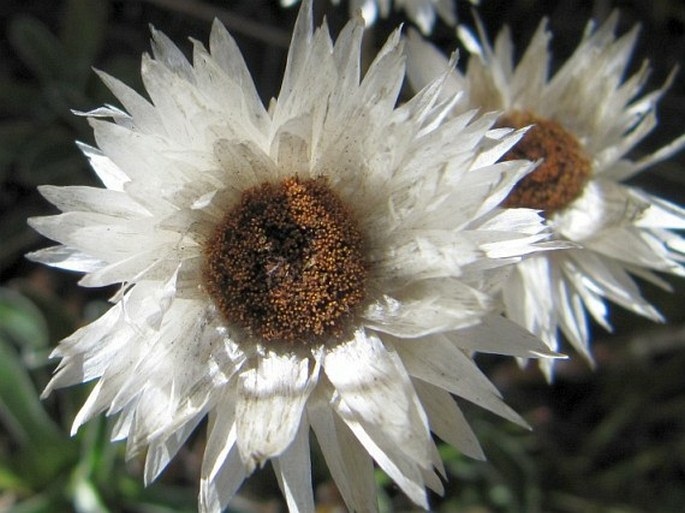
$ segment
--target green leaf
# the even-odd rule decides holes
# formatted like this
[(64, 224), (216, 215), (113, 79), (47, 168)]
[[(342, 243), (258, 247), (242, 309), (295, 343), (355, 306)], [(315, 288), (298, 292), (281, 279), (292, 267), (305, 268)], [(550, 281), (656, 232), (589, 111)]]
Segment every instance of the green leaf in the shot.
[(44, 409), (26, 369), (15, 350), (4, 336), (0, 333), (0, 417), (19, 445), (38, 449), (59, 441), (63, 439), (61, 431), (48, 415)]
[(32, 17), (16, 16), (9, 27), (9, 39), (17, 54), (39, 79), (45, 82), (63, 76), (64, 68), (69, 65), (67, 55), (60, 41), (53, 35), (45, 24)]
[(49, 336), (46, 322), (38, 308), (28, 299), (15, 291), (5, 288), (0, 288), (0, 333), (4, 332), (14, 343), (23, 349), (41, 349), (47, 347), (49, 343)]
[(57, 476), (38, 493), (20, 502), (15, 503), (6, 510), (1, 511), (8, 513), (70, 513), (74, 511), (70, 506), (68, 502), (68, 498), (65, 492), (66, 484), (65, 480), (63, 476)]
[(39, 494), (41, 495), (36, 495), (20, 503), (18, 503), (9, 508), (8, 513), (56, 513), (57, 509), (53, 497), (46, 494)]
[(187, 512), (196, 511), (197, 504), (196, 491), (191, 487), (187, 487), (167, 485), (162, 483), (157, 483), (153, 486), (146, 487), (140, 489), (138, 495), (135, 499), (136, 504), (146, 504), (146, 510), (158, 512), (165, 512), (169, 511), (182, 512)]
[(14, 472), (9, 468), (5, 467), (4, 464), (0, 464), (0, 490), (10, 490), (16, 493), (25, 493), (28, 488), (21, 477)]

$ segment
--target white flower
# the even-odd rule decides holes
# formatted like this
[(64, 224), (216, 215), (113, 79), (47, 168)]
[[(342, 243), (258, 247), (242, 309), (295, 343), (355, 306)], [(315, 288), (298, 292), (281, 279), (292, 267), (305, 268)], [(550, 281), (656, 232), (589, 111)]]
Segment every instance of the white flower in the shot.
[[(581, 355), (592, 361), (588, 345), (587, 312), (605, 328), (610, 329), (605, 298), (653, 320), (661, 320), (661, 316), (642, 296), (631, 274), (668, 287), (652, 270), (683, 275), (685, 240), (671, 230), (685, 228), (685, 209), (620, 182), (679, 151), (685, 144), (684, 135), (656, 152), (634, 162), (625, 155), (656, 126), (656, 104), (670, 83), (672, 76), (660, 90), (638, 97), (649, 71), (646, 64), (630, 78), (623, 79), (637, 35), (637, 27), (621, 37), (614, 36), (618, 15), (616, 11), (599, 28), (590, 23), (576, 51), (550, 79), (548, 45), (551, 35), (543, 20), (518, 65), (513, 64), (514, 49), (508, 29), (504, 29), (491, 48), (481, 30), (481, 42), (462, 26), (459, 34), (472, 55), (466, 74), (452, 73), (444, 92), (466, 91), (461, 109), (504, 110), (500, 125), (517, 126), (538, 124), (512, 152), (517, 158), (546, 158), (543, 164), (516, 187), (504, 205), (538, 208), (546, 212), (547, 223), (560, 237), (577, 244), (575, 249), (539, 254), (518, 264), (503, 292), (507, 315), (541, 337), (556, 351), (560, 329)], [(420, 87), (446, 67), (446, 59), (416, 34), (410, 36), (408, 74), (413, 86)], [(540, 361), (549, 379), (554, 362)]]
[[(432, 32), (436, 19), (436, 13), (448, 26), (454, 26), (457, 20), (454, 5), (454, 0), (394, 0), (395, 10), (404, 9), (410, 20), (416, 24), (425, 35)], [(391, 11), (391, 0), (349, 0), (349, 12), (351, 16), (360, 10), (367, 26), (374, 24), (379, 15), (383, 18), (387, 18)], [(299, 0), (280, 0), (282, 6), (287, 7), (294, 5)], [(477, 4), (480, 0), (468, 0), (473, 4)], [(339, 4), (340, 0), (331, 0), (335, 5)]]
[(106, 188), (42, 186), (41, 193), (65, 213), (30, 220), (35, 229), (61, 244), (31, 254), (35, 261), (85, 273), (81, 285), (93, 287), (122, 283), (110, 311), (61, 342), (54, 355), (63, 358), (45, 392), (82, 382), (97, 381), (88, 399), (74, 420), (73, 431), (96, 414), (118, 415), (112, 439), (126, 439), (129, 456), (146, 449), (145, 482), (155, 479), (204, 417), (208, 414), (208, 438), (201, 471), (199, 511), (221, 511), (254, 468), (270, 459), (291, 511), (314, 511), (309, 458), (309, 432), (312, 428), (343, 498), (351, 511), (375, 511), (374, 460), (418, 506), (428, 507), (425, 486), (441, 492), (442, 466), (430, 431), (473, 457), (483, 454), (450, 392), (521, 424), (471, 359), (471, 352), (491, 352), (524, 357), (551, 355), (544, 343), (494, 312), (492, 293), (504, 277), (501, 268), (540, 248), (553, 246), (539, 215), (531, 209), (501, 209), (497, 206), (532, 165), (525, 161), (495, 163), (523, 134), (489, 130), (496, 117), (467, 114), (440, 125), (455, 100), (438, 101), (442, 77), (399, 108), (395, 106), (404, 75), (403, 44), (395, 31), (360, 81), (361, 18), (349, 22), (334, 45), (325, 26), (313, 32), (310, 1), (305, 1), (297, 20), (279, 97), (265, 110), (234, 40), (220, 23), (213, 24), (208, 51), (195, 40), (192, 65), (164, 35), (153, 30), (153, 57), (143, 56), (142, 77), (151, 103), (111, 76), (99, 74), (128, 112), (109, 106), (87, 113), (99, 148), (80, 145)]

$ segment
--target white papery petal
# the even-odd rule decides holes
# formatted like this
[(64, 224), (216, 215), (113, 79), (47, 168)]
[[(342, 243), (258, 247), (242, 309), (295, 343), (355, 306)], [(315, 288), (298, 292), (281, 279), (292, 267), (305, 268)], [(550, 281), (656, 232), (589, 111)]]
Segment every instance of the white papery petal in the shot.
[(39, 192), (50, 202), (64, 212), (96, 212), (117, 218), (128, 219), (140, 218), (149, 215), (148, 211), (129, 197), (124, 192), (92, 187), (71, 186), (65, 187), (49, 186), (38, 186)]
[(617, 181), (622, 180), (626, 180), (638, 173), (660, 162), (669, 158), (674, 155), (685, 147), (685, 133), (667, 145), (635, 162), (625, 159), (614, 163), (614, 165), (605, 171), (605, 176), (612, 178)]
[(508, 317), (542, 339), (552, 351), (557, 351), (558, 343), (556, 336), (556, 305), (553, 293), (552, 274), (550, 268), (553, 264), (551, 260), (536, 256), (524, 260), (516, 266), (510, 278), (503, 288), (503, 299)]
[[(355, 338), (329, 351), (324, 357), (323, 366), (326, 375), (356, 420), (368, 426), (365, 430), (377, 430), (424, 468), (428, 467), (430, 462), (428, 429), (424, 412), (417, 407), (418, 402), (409, 378), (394, 352), (388, 351), (375, 333), (358, 330), (355, 334)], [(349, 368), (356, 368), (357, 372), (351, 373)]]
[(203, 418), (205, 414), (201, 414), (192, 419), (176, 431), (172, 432), (168, 437), (162, 440), (152, 442), (149, 447), (145, 458), (144, 475), (144, 483), (146, 486), (156, 479), (162, 472)]
[(208, 431), (208, 437), (202, 464), (202, 477), (211, 482), (221, 469), (228, 454), (234, 448), (237, 438), (237, 432), (235, 422), (235, 399), (230, 389), (226, 388), (218, 391), (219, 400), (217, 404), (217, 408), (212, 411), (209, 416)]
[(367, 325), (379, 331), (402, 337), (421, 337), (434, 333), (465, 328), (479, 322), (484, 312), (491, 308), (491, 297), (475, 289), (454, 280), (426, 280), (398, 293), (395, 297), (386, 296), (370, 306), (363, 314)]
[(406, 242), (398, 239), (395, 246), (383, 255), (384, 261), (378, 263), (375, 271), (379, 273), (384, 272), (393, 277), (400, 273), (414, 279), (424, 279), (437, 278), (443, 276), (458, 276), (462, 274), (462, 268), (467, 265), (484, 257), (484, 253), (477, 245), (472, 243), (460, 232), (437, 230), (433, 231), (421, 230), (411, 231), (407, 230), (403, 235), (407, 238)]
[(28, 259), (51, 266), (61, 268), (66, 270), (83, 272), (87, 273), (97, 271), (107, 264), (106, 263), (92, 256), (77, 249), (61, 245), (38, 250), (25, 255)]
[(84, 143), (77, 142), (77, 145), (84, 155), (88, 159), (93, 170), (106, 188), (117, 191), (123, 191), (125, 183), (129, 181), (128, 177), (120, 168), (115, 165), (109, 157), (105, 156), (103, 152), (97, 148), (92, 147)]
[(158, 357), (158, 361), (148, 357), (142, 360), (133, 371), (143, 376), (152, 375), (165, 376), (154, 383), (147, 382), (141, 386), (140, 379), (134, 376), (122, 385), (116, 396), (111, 401), (111, 409), (123, 408), (137, 397), (136, 407), (140, 413), (135, 432), (129, 435), (129, 444), (135, 448), (175, 430), (211, 406), (214, 402), (210, 391), (224, 386), (241, 367), (245, 357), (238, 351), (232, 352), (226, 348), (231, 345), (221, 331), (216, 329), (215, 320), (202, 311), (198, 312), (188, 308), (184, 315), (176, 313), (174, 317), (178, 322), (167, 322), (161, 326), (159, 340), (148, 352)]
[(499, 415), (523, 426), (527, 426), (524, 420), (503, 403), (498, 392), (490, 382), (478, 369), (472, 359), (467, 356), (449, 340), (443, 334), (414, 340), (396, 340), (394, 344), (409, 374), (413, 377), (421, 379), (438, 387), (449, 391)]
[(315, 509), (311, 475), (311, 470), (309, 440), (309, 424), (304, 420), (300, 425), (294, 440), (281, 455), (273, 459), (273, 467), (279, 484), (291, 513), (314, 513)]
[(135, 119), (136, 126), (143, 131), (150, 133), (154, 133), (158, 131), (162, 122), (159, 114), (150, 103), (131, 88), (119, 80), (102, 71), (96, 70), (97, 75), (122, 104), (131, 117)]
[(212, 57), (228, 76), (240, 86), (242, 94), (248, 104), (246, 110), (257, 127), (266, 127), (268, 115), (260, 99), (251, 76), (240, 51), (234, 39), (219, 21), (215, 20), (212, 26), (209, 43)]
[(246, 478), (249, 472), (242, 460), (237, 447), (233, 446), (223, 460), (221, 468), (211, 481), (203, 478), (200, 481), (199, 509), (200, 513), (221, 513), (226, 508), (233, 497)]
[(548, 357), (559, 357), (557, 353), (551, 352), (547, 346), (537, 337), (516, 323), (500, 315), (487, 315), (478, 325), (451, 333), (449, 336), (459, 347), (472, 351), (488, 353), (503, 354), (526, 358), (543, 356)]
[(661, 228), (685, 230), (685, 209), (670, 202), (636, 189), (631, 189), (630, 193), (637, 196), (650, 205), (643, 213), (636, 225), (642, 228)]
[(273, 352), (269, 352), (257, 360), (252, 366), (241, 372), (238, 381), (236, 404), (237, 445), (244, 463), (250, 470), (267, 459), (282, 453), (294, 439), (300, 423), (303, 410), (308, 397), (318, 378), (318, 363), (292, 355), (283, 355)]
[(641, 296), (638, 286), (628, 274), (620, 263), (605, 259), (591, 252), (577, 254), (575, 249), (570, 255), (578, 266), (586, 273), (593, 286), (597, 287), (602, 295), (627, 308), (656, 321), (662, 321), (663, 319), (659, 312)]
[(339, 416), (335, 414), (328, 404), (330, 398), (326, 397), (323, 392), (324, 386), (319, 386), (315, 392), (316, 396), (308, 404), (308, 416), (327, 465), (349, 511), (372, 511), (376, 508), (377, 502), (373, 463), (368, 454)]
[(210, 413), (209, 419), (207, 444), (202, 464), (199, 500), (199, 510), (203, 513), (218, 513), (223, 510), (250, 472), (242, 460), (236, 442), (236, 430), (233, 400), (230, 393), (220, 393), (221, 399), (217, 408)]
[(415, 378), (413, 384), (428, 414), (431, 430), (438, 436), (455, 447), (468, 456), (481, 460), (485, 460), (485, 456), (476, 437), (458, 406), (449, 393), (437, 387)]
[(52, 390), (82, 382), (86, 382), (102, 375), (108, 367), (113, 356), (119, 352), (121, 348), (127, 344), (133, 331), (121, 324), (122, 313), (120, 307), (113, 307), (95, 321), (81, 328), (62, 342), (52, 353), (51, 357), (63, 357), (42, 395), (44, 397), (50, 394)]
[(358, 421), (348, 405), (341, 399), (337, 404), (336, 410), (359, 441), (376, 462), (395, 482), (409, 498), (424, 509), (428, 508), (423, 472), (429, 470), (424, 466), (419, 465), (391, 441), (383, 437), (382, 432), (378, 431), (369, 432), (362, 423)]
[(581, 299), (585, 307), (592, 316), (594, 320), (604, 327), (607, 331), (611, 331), (611, 326), (608, 320), (609, 311), (607, 306), (603, 300), (600, 291), (577, 266), (572, 258), (566, 258), (566, 255), (559, 255), (554, 264), (560, 268), (563, 278), (569, 282), (569, 289), (572, 289)]
[(553, 280), (555, 287), (555, 292), (558, 299), (557, 309), (559, 313), (558, 320), (562, 331), (580, 353), (592, 364), (593, 360), (589, 350), (589, 332), (587, 318), (583, 306), (582, 296), (575, 292), (571, 283), (567, 282), (555, 266), (553, 270)]

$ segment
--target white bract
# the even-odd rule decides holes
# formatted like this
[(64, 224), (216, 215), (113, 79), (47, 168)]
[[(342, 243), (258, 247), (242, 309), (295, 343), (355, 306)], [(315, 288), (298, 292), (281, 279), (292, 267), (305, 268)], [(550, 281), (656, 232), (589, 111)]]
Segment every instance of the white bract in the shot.
[[(685, 229), (685, 209), (621, 182), (679, 151), (685, 144), (685, 134), (657, 151), (638, 160), (632, 160), (626, 156), (657, 124), (655, 109), (673, 77), (657, 90), (639, 97), (649, 72), (646, 64), (634, 75), (624, 78), (637, 37), (637, 26), (621, 37), (614, 36), (619, 13), (615, 12), (600, 26), (589, 23), (578, 48), (553, 76), (549, 77), (551, 34), (543, 20), (518, 64), (514, 62), (514, 49), (508, 28), (503, 29), (492, 48), (480, 27), (480, 39), (463, 27), (458, 30), (461, 39), (471, 54), (466, 73), (453, 72), (446, 81), (444, 95), (464, 91), (463, 101), (454, 112), (477, 108), (485, 111), (524, 112), (557, 123), (578, 141), (589, 161), (589, 178), (574, 201), (547, 216), (547, 223), (559, 237), (576, 244), (576, 248), (537, 255), (518, 264), (504, 289), (505, 314), (542, 338), (552, 350), (557, 350), (559, 330), (585, 358), (592, 361), (588, 343), (587, 313), (606, 329), (610, 329), (606, 299), (654, 320), (662, 320), (661, 315), (642, 296), (631, 274), (669, 288), (653, 271), (684, 275), (685, 240), (672, 230)], [(408, 79), (419, 89), (444, 70), (448, 59), (414, 32), (409, 39)], [(539, 360), (549, 379), (552, 375), (553, 361)]]
[[(126, 439), (129, 457), (146, 449), (145, 483), (155, 480), (199, 423), (208, 415), (208, 438), (202, 464), (199, 505), (201, 512), (220, 512), (252, 471), (271, 459), (290, 511), (314, 512), (309, 446), (310, 429), (314, 432), (329, 468), (350, 511), (375, 511), (374, 460), (417, 505), (428, 508), (425, 486), (441, 492), (443, 468), (430, 431), (472, 457), (482, 458), (482, 451), (450, 393), (524, 425), (472, 361), (472, 352), (488, 352), (523, 357), (554, 356), (539, 339), (494, 312), (493, 297), (505, 276), (501, 269), (529, 254), (556, 246), (537, 212), (527, 209), (502, 209), (497, 206), (533, 164), (526, 161), (496, 162), (522, 136), (522, 131), (490, 130), (496, 116), (476, 117), (472, 111), (441, 124), (457, 97), (440, 98), (445, 76), (438, 78), (404, 105), (395, 106), (405, 71), (403, 45), (397, 31), (390, 37), (362, 79), (359, 67), (363, 20), (352, 19), (333, 44), (326, 26), (313, 30), (310, 0), (304, 2), (295, 27), (280, 94), (265, 109), (234, 40), (220, 23), (213, 24), (208, 49), (194, 40), (192, 65), (164, 34), (153, 30), (153, 56), (143, 55), (142, 77), (151, 102), (108, 74), (99, 74), (127, 111), (108, 106), (87, 113), (99, 148), (80, 145), (105, 188), (44, 186), (40, 191), (64, 213), (30, 220), (32, 227), (60, 244), (31, 254), (32, 260), (83, 273), (82, 286), (122, 285), (106, 314), (62, 341), (53, 355), (62, 359), (45, 392), (82, 382), (97, 381), (74, 422), (73, 431), (100, 412), (117, 416), (113, 439)], [(208, 241), (222, 229), (246, 194), (267, 183), (277, 189), (292, 179), (326, 186), (353, 215), (363, 239), (364, 264), (368, 269), (362, 302), (348, 313), (342, 335), (307, 337), (287, 343), (260, 339), (253, 330), (227, 318), (207, 290)], [(273, 261), (254, 261), (265, 283), (287, 277), (293, 257), (286, 255)], [(309, 260), (303, 269), (320, 264)]]

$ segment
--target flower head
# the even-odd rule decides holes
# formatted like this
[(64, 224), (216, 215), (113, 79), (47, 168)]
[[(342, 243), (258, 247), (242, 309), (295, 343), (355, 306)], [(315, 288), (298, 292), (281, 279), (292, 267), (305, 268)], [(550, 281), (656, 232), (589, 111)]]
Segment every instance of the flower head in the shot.
[(444, 76), (400, 107), (395, 106), (404, 74), (403, 46), (397, 32), (390, 37), (362, 79), (359, 72), (363, 20), (352, 20), (333, 43), (325, 26), (313, 31), (310, 1), (304, 2), (296, 23), (280, 94), (264, 109), (234, 40), (218, 21), (211, 29), (209, 51), (195, 40), (192, 65), (164, 35), (153, 30), (153, 56), (143, 56), (142, 75), (150, 102), (108, 74), (100, 75), (128, 112), (109, 106), (87, 113), (99, 148), (81, 146), (105, 188), (43, 186), (40, 191), (64, 213), (30, 220), (35, 229), (61, 244), (32, 253), (33, 260), (84, 273), (83, 286), (122, 285), (108, 312), (61, 342), (53, 355), (63, 358), (46, 390), (94, 380), (98, 381), (74, 421), (73, 431), (96, 414), (118, 415), (112, 438), (126, 439), (129, 456), (146, 449), (145, 482), (157, 477), (197, 425), (208, 415), (208, 437), (201, 470), (200, 511), (221, 511), (254, 468), (270, 460), (291, 511), (313, 511), (308, 432), (312, 429), (349, 510), (375, 511), (374, 460), (415, 503), (427, 508), (425, 485), (440, 492), (442, 467), (430, 431), (472, 456), (483, 456), (451, 393), (520, 423), (469, 356), (476, 351), (531, 357), (550, 354), (542, 342), (493, 312), (492, 293), (503, 279), (501, 268), (546, 245), (549, 234), (535, 210), (497, 208), (518, 180), (532, 169), (527, 161), (496, 162), (523, 134), (490, 130), (496, 117), (467, 114), (440, 125), (455, 100), (439, 101)]
[[(660, 314), (644, 299), (630, 274), (664, 284), (652, 271), (684, 275), (684, 240), (671, 230), (685, 228), (685, 209), (621, 182), (685, 147), (685, 135), (654, 153), (636, 161), (625, 156), (656, 126), (656, 105), (672, 80), (671, 76), (661, 89), (640, 97), (648, 72), (646, 64), (631, 77), (624, 77), (637, 36), (637, 27), (621, 37), (614, 36), (619, 13), (614, 12), (599, 28), (590, 22), (577, 49), (552, 77), (548, 77), (551, 56), (548, 47), (551, 36), (543, 20), (518, 65), (513, 62), (513, 46), (508, 28), (503, 29), (492, 48), (481, 31), (480, 40), (462, 26), (458, 33), (472, 55), (465, 74), (455, 72), (449, 77), (446, 92), (465, 91), (463, 102), (457, 111), (475, 108), (504, 112), (497, 124), (516, 128), (533, 125), (523, 140), (504, 157), (542, 160), (536, 170), (523, 179), (506, 199), (504, 206), (540, 209), (557, 236), (575, 244), (576, 248), (536, 255), (517, 264), (503, 294), (507, 315), (544, 339), (556, 351), (560, 329), (577, 350), (591, 361), (587, 325), (587, 312), (600, 324), (610, 329), (605, 298), (650, 319), (661, 320)], [(415, 87), (422, 87), (430, 76), (442, 72), (447, 60), (434, 48), (414, 34), (410, 37), (408, 74)], [(551, 376), (553, 361), (540, 361), (547, 375)]]

